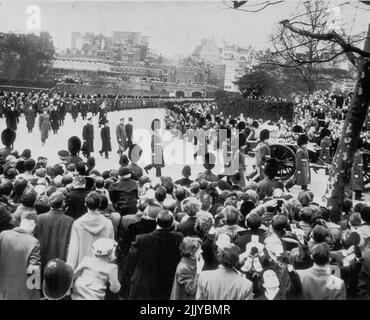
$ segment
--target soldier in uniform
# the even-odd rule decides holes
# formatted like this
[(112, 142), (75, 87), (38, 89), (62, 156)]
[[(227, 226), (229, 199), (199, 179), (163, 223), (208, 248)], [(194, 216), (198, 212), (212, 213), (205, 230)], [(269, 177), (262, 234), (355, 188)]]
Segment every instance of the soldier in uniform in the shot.
[(270, 138), (270, 133), (268, 129), (263, 129), (260, 133), (259, 140), (258, 145), (257, 143), (255, 158), (256, 156), (256, 171), (250, 175), (249, 174), (249, 178), (253, 178), (253, 180), (257, 182), (263, 180), (265, 176), (264, 175), (264, 166), (266, 162), (270, 157), (270, 148), (268, 144), (269, 136)]
[(350, 185), (351, 189), (355, 192), (355, 200), (362, 201), (365, 199), (362, 197), (362, 193), (364, 190), (364, 177), (363, 156), (363, 143), (361, 139), (360, 139), (358, 143), (358, 148), (354, 156), (354, 159), (351, 172), (351, 176)]
[(211, 171), (214, 167), (216, 162), (216, 158), (214, 154), (212, 153), (207, 153), (204, 155), (204, 159), (203, 166), (206, 170), (198, 175), (196, 179), (196, 181), (205, 180), (209, 182), (216, 182), (218, 181), (218, 177)]
[[(302, 190), (308, 190), (307, 186), (311, 183), (311, 175), (309, 163), (309, 156), (307, 148), (308, 138), (306, 134), (301, 134), (298, 138), (297, 142), (298, 148), (296, 154), (296, 171), (294, 177), (293, 184), (300, 185)], [(291, 184), (288, 184), (287, 189), (289, 190)]]
[(4, 146), (4, 148), (0, 149), (0, 165), (4, 165), (6, 157), (11, 154), (13, 147), (14, 142), (16, 137), (16, 132), (13, 130), (9, 128), (7, 128), (3, 130), (1, 134), (1, 140)]
[[(320, 144), (321, 151), (320, 152), (320, 160), (325, 164), (330, 165), (331, 163), (331, 152), (332, 142), (330, 137), (331, 135), (331, 131), (325, 128), (321, 130), (321, 134), (322, 138)], [(330, 174), (329, 173), (329, 169), (327, 167), (326, 171), (326, 175)]]
[(68, 149), (70, 153), (70, 155), (66, 162), (66, 164), (68, 164), (72, 163), (76, 164), (82, 161), (83, 160), (79, 157), (79, 153), (81, 149), (81, 141), (77, 136), (73, 136), (69, 138), (68, 143)]
[(87, 158), (89, 158), (91, 152), (94, 152), (94, 144), (93, 146), (94, 140), (94, 127), (92, 121), (92, 116), (89, 116), (87, 120), (88, 120), (88, 122), (83, 128), (82, 136), (84, 141), (82, 149), (83, 155)]

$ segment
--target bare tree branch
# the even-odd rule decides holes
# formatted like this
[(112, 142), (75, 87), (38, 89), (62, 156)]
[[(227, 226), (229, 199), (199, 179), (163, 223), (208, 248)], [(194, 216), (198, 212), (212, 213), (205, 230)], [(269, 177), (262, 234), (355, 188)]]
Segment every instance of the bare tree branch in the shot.
[[(254, 13), (259, 12), (270, 6), (278, 4), (283, 2), (286, 0), (278, 0), (274, 1), (267, 1), (255, 4), (249, 6), (261, 6), (263, 7), (253, 10), (243, 9), (239, 8), (243, 5), (245, 5), (245, 3), (244, 3), (239, 6), (235, 7), (235, 5), (226, 5), (229, 9), (233, 9), (246, 12)], [(233, 1), (233, 3), (237, 2), (238, 1)], [(244, 2), (243, 0), (242, 2)]]
[(366, 52), (357, 47), (354, 46), (345, 41), (343, 38), (334, 31), (324, 34), (319, 34), (315, 33), (305, 30), (299, 29), (295, 27), (290, 24), (289, 20), (284, 20), (280, 22), (283, 26), (287, 28), (293, 32), (304, 36), (319, 40), (332, 42), (336, 43), (341, 46), (344, 52), (347, 56), (350, 61), (353, 65), (356, 65), (356, 56), (352, 53), (356, 53), (363, 57), (370, 57), (370, 52)]

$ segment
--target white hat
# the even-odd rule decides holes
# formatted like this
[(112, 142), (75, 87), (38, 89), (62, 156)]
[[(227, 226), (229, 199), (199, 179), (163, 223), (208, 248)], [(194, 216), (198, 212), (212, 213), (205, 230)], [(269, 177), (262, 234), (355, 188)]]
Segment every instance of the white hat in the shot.
[(93, 243), (92, 250), (94, 255), (97, 256), (104, 256), (111, 255), (114, 251), (117, 245), (117, 243), (115, 240), (106, 238), (100, 238)]

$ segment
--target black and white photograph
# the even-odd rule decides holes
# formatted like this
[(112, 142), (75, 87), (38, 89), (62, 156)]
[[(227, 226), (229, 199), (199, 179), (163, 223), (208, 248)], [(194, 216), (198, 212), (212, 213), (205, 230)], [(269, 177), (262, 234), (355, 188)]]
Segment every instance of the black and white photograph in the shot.
[[(298, 0), (196, 1), (183, 0), (91, 1), (59, 1), (5, 0), (0, 5), (0, 300), (105, 300), (126, 301), (123, 310), (138, 301), (135, 318), (161, 316), (166, 318), (208, 316), (237, 316), (231, 301), (258, 300), (370, 300), (370, 1)], [(241, 305), (244, 309), (254, 305), (252, 301)], [(173, 300), (183, 305), (181, 309), (174, 307)]]

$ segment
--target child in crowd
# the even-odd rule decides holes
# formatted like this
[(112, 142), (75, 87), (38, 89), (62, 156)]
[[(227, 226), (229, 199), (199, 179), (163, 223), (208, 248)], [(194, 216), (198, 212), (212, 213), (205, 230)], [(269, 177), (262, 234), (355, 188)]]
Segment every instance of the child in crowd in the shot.
[(113, 239), (101, 238), (94, 242), (92, 250), (93, 250), (94, 257), (85, 257), (77, 267), (74, 273), (74, 279), (75, 279), (71, 296), (72, 300), (104, 300), (108, 283), (111, 292), (116, 293), (119, 291), (121, 286), (118, 280), (118, 267), (113, 262), (115, 258), (115, 249), (117, 244)]

